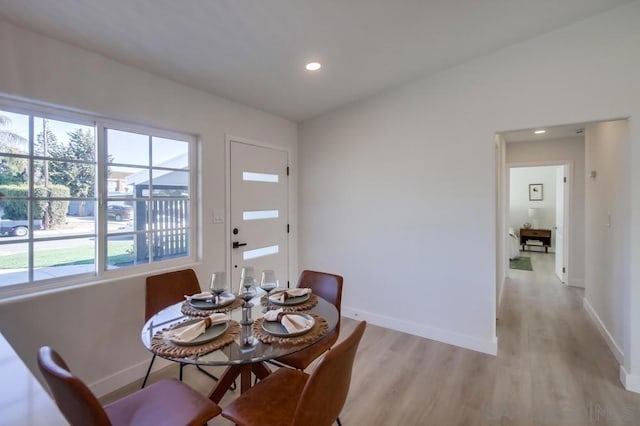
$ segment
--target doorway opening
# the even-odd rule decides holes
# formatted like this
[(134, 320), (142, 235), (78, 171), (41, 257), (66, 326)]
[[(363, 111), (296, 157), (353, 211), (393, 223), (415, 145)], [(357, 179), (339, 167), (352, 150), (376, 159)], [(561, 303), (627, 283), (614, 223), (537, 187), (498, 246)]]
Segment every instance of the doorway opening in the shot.
[[(597, 329), (621, 367), (627, 354), (623, 352), (623, 343), (630, 336), (631, 324), (628, 316), (631, 284), (629, 273), (630, 180), (628, 159), (631, 145), (627, 119), (608, 120), (547, 128), (547, 134), (542, 136), (531, 129), (496, 134), (497, 196), (496, 316), (502, 330), (512, 321), (519, 322), (534, 297), (539, 303), (536, 314), (541, 321), (552, 317), (556, 311), (548, 307), (566, 298), (573, 300), (572, 305), (581, 300), (585, 314), (580, 315), (574, 309), (571, 319), (588, 318), (592, 326)], [(514, 270), (510, 280), (508, 227), (523, 229), (541, 227), (541, 212), (529, 210), (538, 206), (529, 204), (513, 220), (510, 213), (511, 201), (512, 170), (542, 166), (565, 166), (566, 185), (556, 184), (556, 188), (564, 186), (564, 220), (557, 218), (552, 225), (545, 225), (556, 235), (547, 248), (551, 252), (557, 251), (559, 234), (565, 259), (564, 285), (559, 284), (555, 269), (546, 261), (552, 258), (544, 252), (544, 243), (533, 241), (518, 248), (531, 250), (532, 257), (537, 256), (543, 266), (533, 273)], [(547, 183), (530, 179), (520, 184), (528, 202), (537, 204), (548, 198)], [(565, 326), (561, 321), (547, 328), (559, 330)], [(525, 305), (517, 301), (523, 294), (527, 301)], [(622, 367), (621, 375), (623, 382), (627, 374)], [(562, 175), (556, 168), (556, 183)]]
[[(497, 180), (498, 184), (497, 208), (498, 212), (497, 225), (499, 231), (497, 235), (496, 314), (498, 314), (506, 279), (510, 277), (510, 246), (517, 244), (517, 250), (549, 252), (554, 273), (557, 265), (556, 279), (569, 286), (585, 288), (585, 198), (586, 130), (588, 123), (545, 128), (545, 133), (536, 133), (539, 129), (533, 129), (497, 133), (496, 138)], [(534, 167), (547, 168), (549, 173), (543, 178), (524, 174), (511, 189), (511, 171), (526, 170)], [(534, 229), (541, 227), (547, 231), (539, 235), (524, 234), (522, 242), (520, 229)], [(520, 212), (511, 214), (511, 197), (520, 197)], [(519, 196), (512, 195), (512, 188)]]
[(531, 267), (530, 263), (522, 260), (530, 260), (529, 253), (535, 252), (544, 254), (551, 259), (555, 274), (560, 282), (568, 284), (569, 261), (568, 254), (569, 228), (568, 223), (571, 216), (569, 199), (571, 184), (566, 177), (571, 176), (572, 161), (561, 164), (553, 164), (546, 162), (542, 164), (528, 163), (508, 164), (508, 207), (509, 247), (510, 270), (521, 266)]

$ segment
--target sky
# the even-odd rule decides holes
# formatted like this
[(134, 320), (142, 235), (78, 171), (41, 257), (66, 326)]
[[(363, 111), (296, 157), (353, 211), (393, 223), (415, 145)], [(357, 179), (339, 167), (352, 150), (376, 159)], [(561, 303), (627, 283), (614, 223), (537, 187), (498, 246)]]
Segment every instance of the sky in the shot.
[[(111, 129), (107, 129), (107, 150), (113, 162), (134, 166), (149, 167), (149, 140), (147, 135)], [(167, 161), (184, 155), (184, 163), (173, 163), (169, 167), (178, 168), (188, 168), (188, 143), (184, 141), (153, 137), (152, 152), (152, 166), (161, 166)], [(73, 123), (57, 120), (49, 119), (47, 124), (50, 131), (54, 133), (58, 141), (64, 144), (68, 142), (68, 133), (81, 128), (86, 131), (94, 132), (94, 126)], [(17, 134), (28, 141), (29, 135), (29, 116), (0, 110), (0, 114), (9, 118), (11, 122), (8, 126), (4, 126), (2, 130), (7, 130)], [(43, 131), (43, 118), (35, 116), (34, 121), (34, 131), (36, 135)], [(139, 168), (131, 168), (112, 166), (112, 170), (131, 172), (139, 171)], [(22, 153), (28, 154), (28, 143), (24, 142)]]

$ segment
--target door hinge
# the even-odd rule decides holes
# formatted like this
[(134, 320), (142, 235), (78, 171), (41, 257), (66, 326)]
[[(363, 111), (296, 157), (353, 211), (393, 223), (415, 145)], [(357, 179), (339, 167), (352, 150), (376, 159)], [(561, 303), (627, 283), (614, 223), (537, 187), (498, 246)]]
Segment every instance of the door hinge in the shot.
[(565, 176), (563, 179), (564, 183), (568, 182), (567, 181), (567, 179)]
[(566, 273), (566, 269), (564, 266), (562, 269), (562, 273)]
[(290, 226), (291, 225), (287, 224), (287, 233), (290, 233)]
[(290, 173), (290, 169), (288, 165), (286, 168), (286, 174), (288, 177)]

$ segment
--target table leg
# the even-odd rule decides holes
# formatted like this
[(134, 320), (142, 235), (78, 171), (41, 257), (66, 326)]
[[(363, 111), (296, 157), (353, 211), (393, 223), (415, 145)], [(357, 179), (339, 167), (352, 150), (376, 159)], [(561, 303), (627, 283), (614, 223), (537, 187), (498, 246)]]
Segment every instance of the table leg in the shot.
[(222, 398), (227, 391), (241, 372), (241, 366), (237, 365), (233, 365), (228, 367), (220, 378), (216, 385), (213, 389), (209, 396), (209, 399), (218, 404)]
[(267, 366), (265, 362), (258, 362), (260, 363), (256, 363), (252, 364), (252, 370), (253, 372), (259, 380), (262, 380), (272, 373), (271, 372), (271, 371)]
[(261, 380), (268, 376), (271, 372), (264, 362), (250, 364), (229, 366), (225, 371), (210, 394), (209, 399), (216, 403), (219, 403), (231, 386), (237, 377), (240, 376), (240, 389), (241, 393), (246, 392), (251, 386), (251, 374), (254, 374)]
[(248, 365), (242, 365), (241, 368), (241, 387), (240, 385), (241, 394), (246, 392), (251, 386), (251, 378), (252, 368), (250, 364), (246, 364)]

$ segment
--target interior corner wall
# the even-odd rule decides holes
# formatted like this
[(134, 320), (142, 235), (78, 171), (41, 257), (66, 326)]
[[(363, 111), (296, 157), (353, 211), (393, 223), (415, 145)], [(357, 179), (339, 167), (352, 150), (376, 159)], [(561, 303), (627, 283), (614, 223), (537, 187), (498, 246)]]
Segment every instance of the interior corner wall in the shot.
[[(300, 124), (300, 182), (300, 267), (331, 271), (344, 275), (343, 313), (379, 325), (486, 352), (495, 351), (496, 271), (496, 243), (495, 132), (640, 115), (640, 84), (640, 2), (636, 1), (570, 26), (518, 44), (339, 109)], [(640, 144), (640, 129), (631, 128), (630, 143)], [(630, 184), (637, 193), (640, 174), (635, 174)], [(640, 169), (638, 154), (630, 167)], [(640, 203), (635, 204), (634, 214), (640, 218)], [(637, 244), (632, 257), (640, 263)], [(640, 228), (634, 227), (635, 236), (640, 240)]]
[(496, 236), (496, 245), (497, 249), (496, 258), (496, 319), (500, 316), (500, 309), (505, 282), (505, 280), (508, 274), (509, 262), (507, 251), (508, 244), (507, 240), (508, 236), (508, 216), (507, 212), (508, 192), (508, 184), (506, 164), (506, 143), (502, 135), (497, 134), (495, 138), (496, 148), (496, 188), (498, 188), (496, 200), (496, 225), (497, 229)]
[(585, 136), (578, 137), (538, 141), (511, 143), (507, 144), (506, 162), (510, 164), (538, 162), (542, 163), (553, 162), (572, 162), (572, 172), (569, 178), (572, 182), (571, 203), (569, 223), (570, 229), (569, 254), (570, 280), (569, 285), (581, 287), (585, 287), (585, 175)]
[(626, 120), (588, 125), (586, 132), (586, 170), (596, 172), (596, 177), (586, 177), (586, 214), (585, 218), (586, 254), (586, 281), (585, 304), (600, 325), (614, 354), (622, 362), (626, 339), (625, 320), (625, 304), (629, 301), (627, 295), (630, 280), (629, 197), (628, 184), (629, 178), (628, 169), (620, 166), (626, 163), (628, 155)]
[[(297, 130), (297, 124), (279, 117), (208, 94), (122, 64), (98, 55), (23, 29), (0, 19), (0, 94), (29, 99), (99, 114), (116, 119), (199, 135), (199, 218), (198, 233), (201, 245), (198, 262), (193, 265), (202, 283), (211, 272), (226, 268), (225, 224), (214, 224), (211, 218), (213, 209), (225, 210), (225, 134), (233, 135), (289, 149), (292, 170), (290, 182), (291, 222), (293, 231), (290, 238), (290, 274), (297, 277)], [(103, 284), (67, 290), (0, 306), (0, 330), (37, 376), (36, 356), (39, 345), (50, 345), (59, 350), (76, 374), (88, 383), (98, 395), (108, 393), (144, 375), (151, 356), (140, 342), (140, 331), (144, 322), (144, 276), (137, 276), (114, 280)]]

